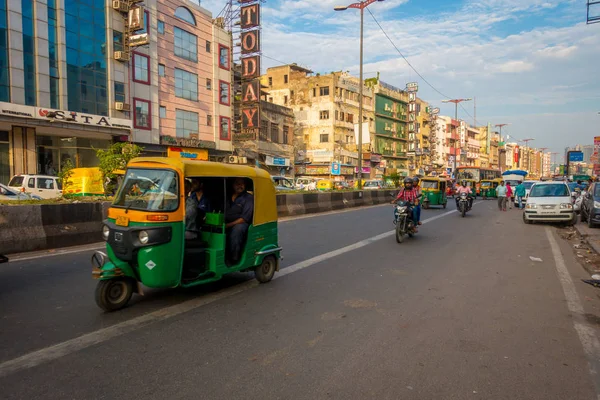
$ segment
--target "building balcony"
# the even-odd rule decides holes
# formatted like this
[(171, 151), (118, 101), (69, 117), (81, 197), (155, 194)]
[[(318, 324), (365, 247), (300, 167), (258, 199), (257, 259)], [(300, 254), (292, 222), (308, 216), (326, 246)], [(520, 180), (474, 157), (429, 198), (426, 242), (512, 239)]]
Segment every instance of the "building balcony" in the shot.
[(354, 123), (350, 122), (342, 121), (335, 121), (334, 124), (335, 127), (339, 127), (349, 129), (354, 129)]

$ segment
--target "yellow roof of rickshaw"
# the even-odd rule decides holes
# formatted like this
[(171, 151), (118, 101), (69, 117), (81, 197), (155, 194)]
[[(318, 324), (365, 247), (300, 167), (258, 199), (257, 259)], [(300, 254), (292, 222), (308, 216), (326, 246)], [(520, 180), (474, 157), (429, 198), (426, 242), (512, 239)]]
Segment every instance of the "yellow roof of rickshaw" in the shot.
[(244, 177), (271, 180), (271, 177), (268, 172), (259, 168), (242, 165), (205, 161), (184, 160), (166, 157), (141, 157), (131, 160), (129, 164), (138, 163), (153, 163), (165, 165), (182, 170), (187, 178), (189, 176), (197, 177), (203, 176), (210, 177)]
[(423, 177), (419, 179), (422, 181), (439, 181), (437, 182), (443, 181), (447, 181), (447, 179), (442, 177), (436, 177), (426, 176), (428, 177)]

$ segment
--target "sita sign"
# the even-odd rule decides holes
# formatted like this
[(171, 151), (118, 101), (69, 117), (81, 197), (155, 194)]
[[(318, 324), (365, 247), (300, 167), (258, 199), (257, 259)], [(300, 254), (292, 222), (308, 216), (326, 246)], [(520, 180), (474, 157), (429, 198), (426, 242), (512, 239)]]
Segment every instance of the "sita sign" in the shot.
[(237, 139), (244, 140), (253, 140), (257, 138), (260, 127), (260, 92), (261, 88), (260, 81), (260, 3), (256, 0), (240, 0), (242, 5), (240, 14), (241, 20), (241, 48), (242, 82), (242, 93), (241, 110), (242, 124), (241, 131), (237, 135)]

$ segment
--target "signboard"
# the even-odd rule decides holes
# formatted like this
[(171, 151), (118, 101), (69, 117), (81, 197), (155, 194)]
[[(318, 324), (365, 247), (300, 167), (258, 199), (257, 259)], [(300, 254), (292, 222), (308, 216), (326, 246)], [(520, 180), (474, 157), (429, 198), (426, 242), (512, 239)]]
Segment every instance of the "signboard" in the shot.
[(267, 155), (265, 159), (265, 163), (266, 165), (275, 166), (289, 166), (291, 161), (287, 158), (268, 156)]
[[(369, 122), (364, 122), (362, 126), (362, 144), (369, 144), (370, 142)], [(354, 123), (355, 142), (358, 146), (359, 130), (359, 123), (355, 124)]]
[(440, 113), (440, 109), (436, 107), (437, 108), (433, 108), (431, 111), (432, 114), (435, 115), (436, 115)]
[(600, 174), (596, 171), (600, 171), (600, 165), (599, 161), (600, 157), (600, 136), (596, 136), (595, 138), (594, 136), (594, 149), (593, 153), (591, 157), (591, 161), (594, 165), (593, 166), (595, 176)]
[(214, 141), (206, 141), (193, 138), (189, 138), (175, 137), (167, 135), (160, 135), (160, 145), (182, 146), (180, 147), (194, 148), (215, 149), (216, 145)]
[(412, 83), (407, 83), (406, 87), (406, 91), (410, 93), (413, 92), (417, 92), (418, 90), (418, 83), (416, 82), (410, 82)]
[(260, 2), (257, 0), (239, 0), (242, 6), (240, 11), (241, 43), (242, 90), (241, 109), (242, 114), (241, 127), (241, 131), (236, 134), (235, 139), (240, 140), (255, 140), (259, 136), (260, 126), (260, 53), (261, 49), (260, 40)]
[(584, 156), (583, 157), (583, 152), (569, 152), (569, 161), (572, 162), (583, 162)]
[(168, 147), (167, 152), (167, 156), (173, 158), (186, 159), (191, 160), (204, 161), (208, 161), (208, 150), (206, 149), (191, 148), (177, 147)]
[(340, 163), (331, 163), (331, 175), (340, 175), (341, 173), (341, 167)]
[(40, 120), (52, 121), (75, 124), (91, 126), (124, 129), (130, 130), (132, 126), (131, 120), (96, 115), (56, 109), (27, 106), (9, 103), (0, 102), (0, 115), (23, 118), (30, 118)]

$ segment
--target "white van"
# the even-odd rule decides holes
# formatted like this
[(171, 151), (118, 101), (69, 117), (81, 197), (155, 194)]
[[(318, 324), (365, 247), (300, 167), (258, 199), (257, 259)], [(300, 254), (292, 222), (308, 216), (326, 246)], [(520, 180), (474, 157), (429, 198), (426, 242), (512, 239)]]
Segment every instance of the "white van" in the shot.
[(38, 196), (44, 199), (48, 199), (60, 197), (62, 196), (62, 186), (58, 177), (54, 176), (38, 175), (16, 175), (11, 180), (8, 185), (12, 189), (32, 195)]

